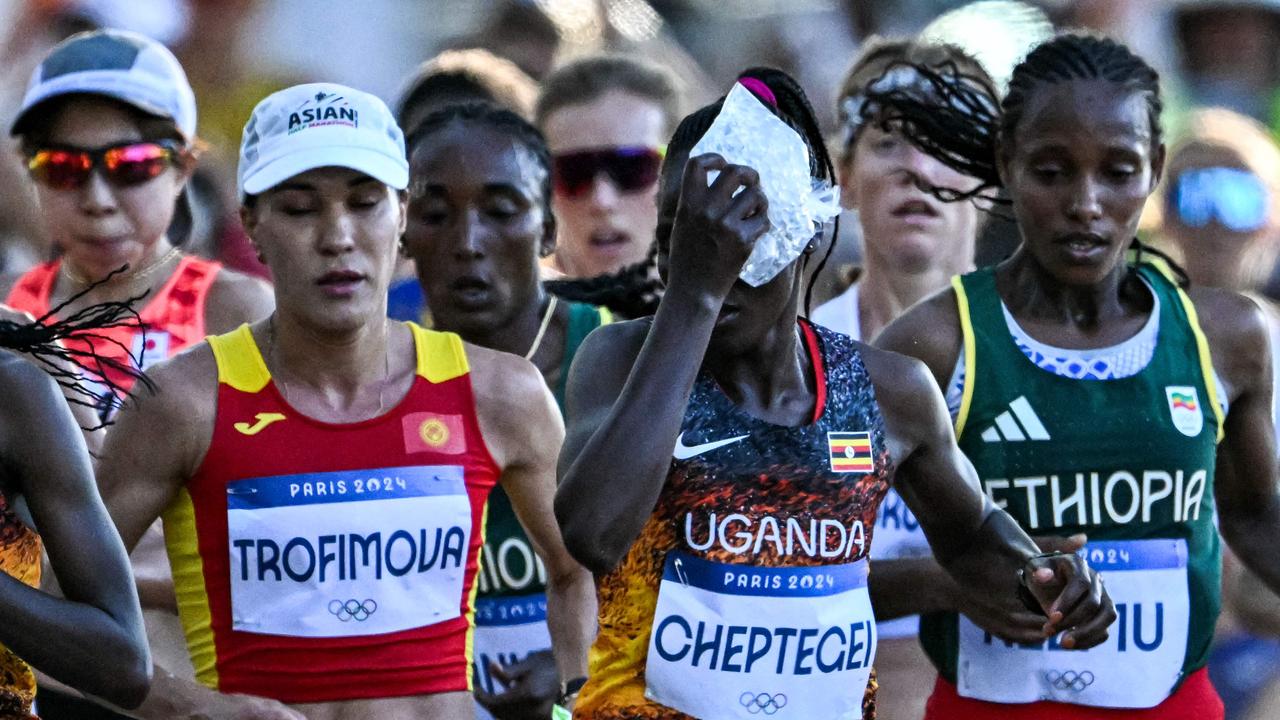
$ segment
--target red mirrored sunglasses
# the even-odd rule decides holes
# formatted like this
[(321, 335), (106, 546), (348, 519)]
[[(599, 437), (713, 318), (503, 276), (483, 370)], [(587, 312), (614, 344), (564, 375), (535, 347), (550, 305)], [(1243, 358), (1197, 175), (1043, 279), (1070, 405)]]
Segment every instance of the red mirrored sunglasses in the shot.
[(573, 152), (554, 156), (553, 161), (553, 179), (556, 193), (572, 198), (581, 197), (589, 192), (596, 178), (603, 172), (620, 191), (628, 193), (641, 191), (652, 187), (658, 178), (665, 149), (641, 146), (622, 146)]
[(36, 181), (54, 189), (69, 190), (84, 186), (95, 168), (100, 168), (106, 180), (116, 186), (138, 185), (156, 177), (183, 155), (185, 149), (176, 141), (132, 142), (95, 149), (51, 146), (38, 149), (28, 160), (27, 167), (30, 174)]

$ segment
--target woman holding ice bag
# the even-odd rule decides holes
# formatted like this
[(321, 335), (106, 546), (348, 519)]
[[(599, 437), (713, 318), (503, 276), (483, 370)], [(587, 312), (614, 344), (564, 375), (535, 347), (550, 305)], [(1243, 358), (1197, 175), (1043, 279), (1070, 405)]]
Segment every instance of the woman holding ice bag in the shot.
[[(874, 717), (874, 682), (869, 684), (876, 634), (865, 583), (875, 509), (892, 479), (918, 517), (945, 568), (966, 588), (969, 604), (999, 632), (1021, 640), (1041, 640), (1065, 626), (1079, 648), (1101, 643), (1114, 613), (1096, 575), (1076, 556), (1044, 557), (1010, 518), (982, 498), (972, 470), (956, 447), (945, 407), (922, 363), (873, 349), (798, 318), (805, 257), (815, 249), (826, 217), (812, 195), (835, 175), (808, 102), (791, 77), (763, 68), (746, 72), (726, 98), (685, 118), (670, 141), (659, 192), (658, 249), (668, 289), (655, 317), (601, 327), (586, 340), (571, 370), (567, 401), (569, 422), (556, 509), (569, 552), (597, 573), (600, 629), (575, 717), (591, 720), (631, 718), (754, 718), (763, 714), (826, 719)], [(769, 229), (803, 230), (774, 245)], [(690, 156), (698, 146), (724, 153)]]

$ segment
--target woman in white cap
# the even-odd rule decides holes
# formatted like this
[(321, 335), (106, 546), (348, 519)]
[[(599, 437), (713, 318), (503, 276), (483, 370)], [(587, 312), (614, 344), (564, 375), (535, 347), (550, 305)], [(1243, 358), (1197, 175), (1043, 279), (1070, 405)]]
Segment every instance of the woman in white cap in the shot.
[[(98, 302), (131, 302), (141, 320), (68, 339), (72, 346), (93, 351), (126, 366), (144, 368), (201, 341), (207, 334), (225, 332), (243, 323), (264, 317), (272, 307), (267, 283), (223, 269), (220, 264), (184, 253), (181, 246), (191, 228), (191, 209), (185, 186), (195, 167), (197, 152), (195, 99), (182, 67), (164, 46), (134, 33), (107, 30), (75, 35), (54, 48), (35, 71), (10, 132), (19, 139), (23, 158), (36, 190), (39, 219), (61, 256), (0, 285), (5, 304), (46, 321), (68, 316)], [(181, 634), (175, 615), (171, 580), (158, 526), (147, 537), (133, 559), (153, 644), (162, 658), (183, 658)], [(101, 376), (87, 378), (101, 423), (107, 422), (132, 384), (132, 375), (107, 363)], [(42, 690), (45, 716), (59, 718), (58, 699)]]
[(98, 472), (108, 506), (127, 546), (132, 546), (161, 512), (190, 651), (200, 685), (185, 682), (157, 669), (152, 695), (139, 713), (143, 717), (204, 716), (398, 720), (473, 717), (470, 658), (474, 595), (488, 492), (500, 482), (548, 571), (547, 617), (561, 679), (581, 676), (594, 623), (592, 577), (566, 554), (553, 516), (554, 467), (564, 430), (554, 402), (537, 369), (526, 360), (386, 317), (387, 292), (406, 222), (408, 171), (402, 134), (384, 103), (373, 96), (335, 84), (309, 84), (274, 93), (258, 105), (244, 131), (238, 176), (244, 226), (276, 278), (276, 310), (265, 320), (214, 338), (150, 370), (159, 392), (124, 410), (107, 438)]

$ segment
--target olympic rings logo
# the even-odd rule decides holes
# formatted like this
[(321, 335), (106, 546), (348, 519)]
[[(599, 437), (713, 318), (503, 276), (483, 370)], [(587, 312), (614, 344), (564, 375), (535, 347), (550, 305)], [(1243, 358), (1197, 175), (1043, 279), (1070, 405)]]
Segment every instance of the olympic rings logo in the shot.
[(1091, 685), (1095, 680), (1094, 674), (1087, 670), (1079, 673), (1072, 671), (1059, 672), (1054, 670), (1044, 672), (1044, 679), (1055, 689), (1076, 692), (1081, 692)]
[(788, 700), (786, 695), (781, 693), (776, 694), (744, 692), (740, 697), (739, 702), (750, 714), (774, 715), (787, 705)]
[(345, 601), (334, 599), (328, 605), (328, 611), (344, 623), (353, 620), (360, 622), (367, 620), (378, 608), (377, 602), (369, 598), (362, 601), (351, 599)]

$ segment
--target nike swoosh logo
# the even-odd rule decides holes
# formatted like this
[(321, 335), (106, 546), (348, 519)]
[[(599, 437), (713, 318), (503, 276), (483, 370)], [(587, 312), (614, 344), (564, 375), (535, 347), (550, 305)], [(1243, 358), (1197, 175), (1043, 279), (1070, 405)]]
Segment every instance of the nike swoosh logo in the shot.
[(716, 449), (723, 447), (742, 440), (750, 435), (744, 435), (691, 446), (686, 446), (683, 442), (683, 432), (678, 436), (673, 453), (673, 458), (677, 460), (686, 460)]
[(233, 425), (234, 429), (243, 435), (250, 436), (256, 435), (272, 423), (286, 419), (285, 415), (278, 413), (258, 413), (255, 417), (256, 422), (251, 425), (246, 422), (238, 422)]

